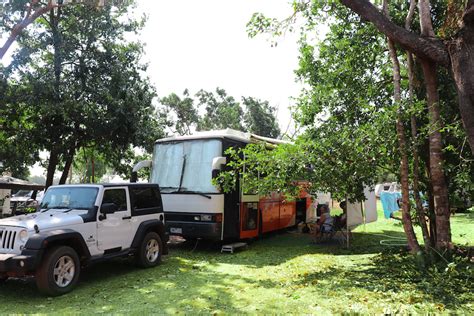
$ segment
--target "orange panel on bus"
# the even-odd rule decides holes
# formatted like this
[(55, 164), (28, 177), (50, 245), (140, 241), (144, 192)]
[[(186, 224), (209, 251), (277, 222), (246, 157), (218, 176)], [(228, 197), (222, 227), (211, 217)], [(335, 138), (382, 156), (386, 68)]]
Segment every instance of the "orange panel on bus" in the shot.
[(280, 201), (270, 200), (265, 200), (260, 202), (262, 212), (262, 222), (261, 220), (262, 228), (262, 233), (273, 231), (279, 229), (279, 221), (280, 205)]
[(297, 202), (294, 201), (290, 202), (285, 202), (281, 203), (280, 212), (280, 229), (289, 227), (295, 225), (296, 209), (296, 203)]

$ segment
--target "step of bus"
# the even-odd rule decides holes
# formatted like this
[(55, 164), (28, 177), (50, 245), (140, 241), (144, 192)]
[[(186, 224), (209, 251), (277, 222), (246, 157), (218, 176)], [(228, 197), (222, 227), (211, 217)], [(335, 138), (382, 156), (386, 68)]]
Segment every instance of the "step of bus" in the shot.
[(230, 244), (226, 245), (223, 245), (221, 249), (221, 253), (226, 252), (234, 253), (234, 252), (236, 249), (245, 248), (248, 246), (247, 243), (241, 242), (238, 242)]

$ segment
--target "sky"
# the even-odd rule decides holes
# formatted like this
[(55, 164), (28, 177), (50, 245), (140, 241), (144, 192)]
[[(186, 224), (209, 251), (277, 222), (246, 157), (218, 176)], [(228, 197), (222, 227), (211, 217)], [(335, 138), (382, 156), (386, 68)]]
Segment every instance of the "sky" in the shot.
[(248, 38), (246, 25), (254, 12), (260, 12), (269, 17), (284, 18), (292, 14), (291, 3), (287, 0), (185, 0), (163, 1), (139, 0), (138, 10), (148, 13), (147, 25), (140, 35), (140, 39), (146, 44), (144, 61), (149, 62), (148, 75), (155, 85), (160, 98), (173, 92), (179, 95), (187, 88), (193, 94), (202, 89), (210, 91), (218, 87), (225, 89), (229, 95), (239, 99), (243, 96), (250, 96), (269, 101), (278, 111), (277, 116), (281, 129), (285, 131), (290, 120), (289, 105), (293, 103), (290, 98), (298, 96), (301, 85), (295, 82), (294, 72), (298, 64), (297, 34), (289, 33), (277, 39), (278, 45), (272, 48), (270, 36), (262, 35), (255, 38)]

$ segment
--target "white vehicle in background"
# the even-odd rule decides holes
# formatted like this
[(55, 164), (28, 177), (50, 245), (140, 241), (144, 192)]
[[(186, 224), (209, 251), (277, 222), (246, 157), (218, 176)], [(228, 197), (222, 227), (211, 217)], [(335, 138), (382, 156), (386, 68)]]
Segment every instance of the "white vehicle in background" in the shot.
[(44, 193), (44, 191), (32, 190), (20, 190), (11, 196), (10, 201), (10, 209), (12, 210), (12, 214), (17, 215), (24, 213), (34, 212), (39, 204), (41, 203)]

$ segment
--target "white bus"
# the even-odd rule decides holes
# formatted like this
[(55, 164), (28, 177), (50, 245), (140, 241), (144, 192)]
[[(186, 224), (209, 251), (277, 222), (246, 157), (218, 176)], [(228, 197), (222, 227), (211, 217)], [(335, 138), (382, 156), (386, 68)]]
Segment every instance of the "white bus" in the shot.
[(151, 173), (150, 182), (159, 184), (162, 196), (165, 214), (167, 231), (172, 235), (178, 235), (188, 239), (201, 238), (211, 240), (236, 240), (256, 237), (260, 234), (293, 226), (300, 221), (306, 221), (306, 213), (312, 203), (309, 194), (303, 193), (296, 201), (285, 201), (282, 195), (275, 193), (265, 197), (243, 193), (238, 182), (236, 190), (228, 193), (223, 193), (212, 184), (212, 176), (218, 171), (224, 169), (229, 158), (224, 153), (229, 147), (240, 148), (244, 147), (248, 144), (262, 142), (273, 145), (280, 144), (284, 141), (259, 136), (229, 129), (216, 131), (200, 132), (193, 135), (183, 136), (175, 136), (157, 140), (155, 146), (152, 161), (143, 161), (135, 165), (132, 176), (132, 181), (136, 181), (137, 171), (144, 167), (151, 167)]

